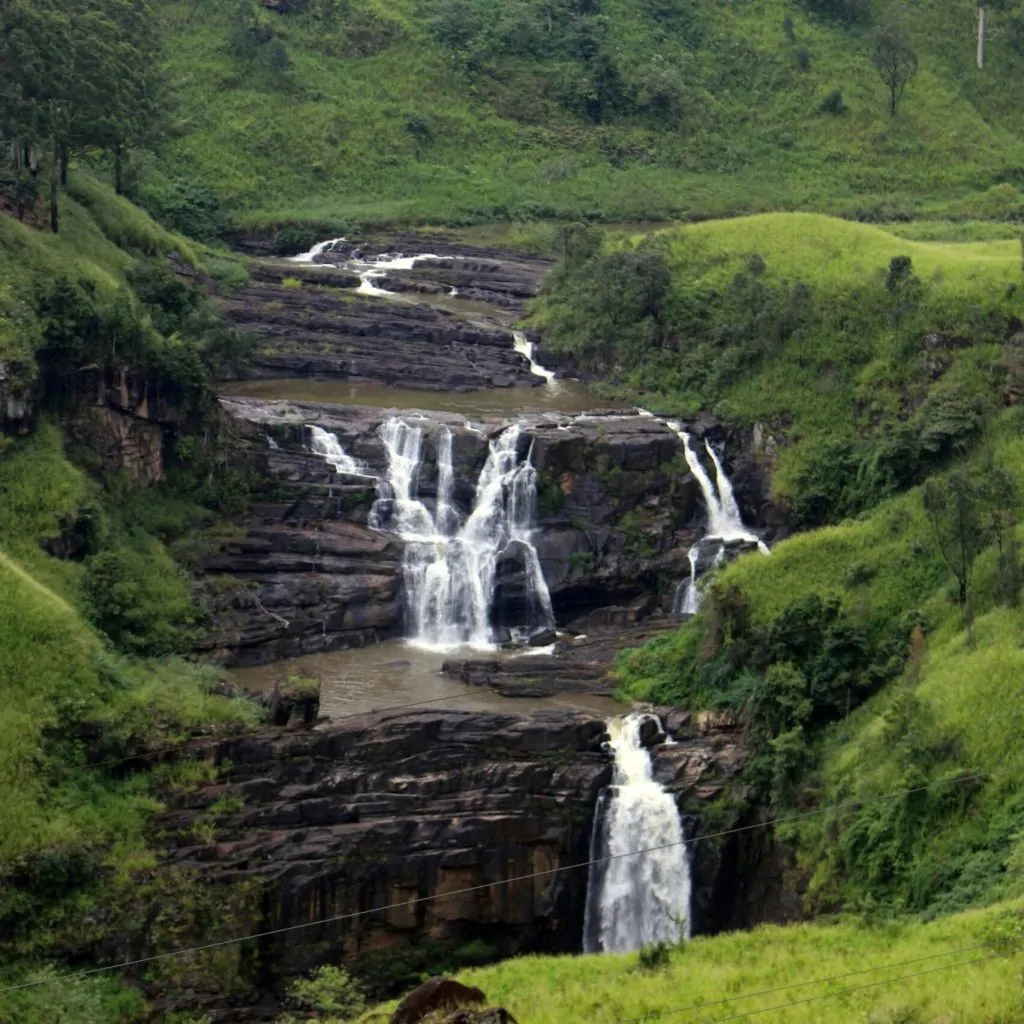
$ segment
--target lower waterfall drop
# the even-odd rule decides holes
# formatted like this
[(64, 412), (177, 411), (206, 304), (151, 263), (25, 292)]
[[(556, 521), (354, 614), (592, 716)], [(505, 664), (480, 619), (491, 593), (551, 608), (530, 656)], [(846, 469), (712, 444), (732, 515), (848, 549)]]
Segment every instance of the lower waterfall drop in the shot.
[(493, 646), (491, 615), (499, 562), (512, 548), (522, 561), (525, 581), (538, 621), (522, 624), (550, 627), (554, 624), (553, 609), (533, 538), (536, 498), (536, 474), (529, 454), (523, 459), (518, 454), (520, 427), (513, 424), (490, 442), (488, 457), (478, 479), (473, 509), (464, 523), (451, 499), (454, 483), (451, 430), (445, 426), (439, 430), (437, 444), (438, 486), (433, 512), (417, 496), (424, 430), (395, 417), (382, 424), (380, 435), (387, 453), (388, 471), (378, 484), (378, 498), (370, 514), (370, 526), (395, 533), (404, 541), (403, 576), (407, 613), (407, 639), (421, 646), (445, 650), (464, 645), (485, 649)]
[(584, 953), (618, 953), (634, 951), (654, 942), (675, 942), (689, 937), (691, 886), (689, 861), (678, 809), (672, 795), (653, 779), (651, 757), (640, 741), (642, 723), (651, 715), (639, 713), (609, 722), (610, 745), (615, 759), (613, 784), (602, 791), (598, 801), (592, 837), (583, 940)]

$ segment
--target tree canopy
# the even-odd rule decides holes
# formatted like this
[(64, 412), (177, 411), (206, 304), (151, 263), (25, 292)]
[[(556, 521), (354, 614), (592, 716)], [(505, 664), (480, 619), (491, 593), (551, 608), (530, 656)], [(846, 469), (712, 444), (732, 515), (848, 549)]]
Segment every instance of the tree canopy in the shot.
[(37, 195), (40, 164), (50, 163), (50, 225), (56, 232), (58, 181), (65, 180), (69, 157), (74, 151), (99, 150), (111, 154), (118, 193), (123, 190), (123, 156), (129, 149), (154, 145), (164, 132), (166, 107), (160, 57), (160, 38), (157, 20), (147, 0), (0, 0), (0, 141), (5, 155), (3, 188), (14, 200), (20, 216)]

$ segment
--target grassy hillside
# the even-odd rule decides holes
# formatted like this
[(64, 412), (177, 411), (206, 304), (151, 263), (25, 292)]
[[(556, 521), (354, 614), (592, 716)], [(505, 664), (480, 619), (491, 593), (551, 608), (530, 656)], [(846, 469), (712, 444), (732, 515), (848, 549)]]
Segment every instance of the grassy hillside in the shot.
[(391, 222), (456, 224), (520, 218), (660, 219), (790, 208), (884, 220), (900, 214), (1003, 218), (1020, 212), (1019, 182), (1024, 156), (1017, 112), (1024, 97), (1024, 69), (1017, 12), (993, 12), (985, 71), (974, 68), (975, 0), (908, 5), (903, 18), (921, 60), (897, 118), (888, 116), (884, 86), (870, 60), (875, 32), (889, 8), (880, 1), (863, 3), (864, 17), (851, 25), (819, 11), (829, 3), (697, 0), (532, 0), (496, 5), (480, 0), (305, 0), (278, 14), (248, 0), (164, 0), (171, 73), (177, 88), (181, 132), (141, 190), (148, 203), (180, 223), (212, 225), (211, 212), (218, 204), (238, 223), (257, 225), (301, 219), (336, 225)]
[[(206, 452), (176, 463), (164, 485), (140, 488), (101, 461), (87, 443), (72, 450), (61, 431), (61, 417), (74, 410), (79, 379), (127, 368), (147, 373), (155, 391), (181, 400), (183, 436), (190, 409), (201, 425), (206, 363), (227, 345), (194, 291), (177, 279), (163, 260), (171, 254), (180, 265), (228, 279), (244, 270), (236, 259), (194, 248), (81, 171), (72, 178), (59, 237), (0, 215), (0, 358), (8, 395), (26, 395), (36, 414), (15, 433), (0, 436), (0, 760), (0, 986), (48, 973), (44, 958), (87, 955), (126, 925), (121, 915), (138, 887), (134, 875), (155, 863), (146, 830), (164, 785), (186, 785), (192, 765), (126, 775), (92, 765), (207, 731), (238, 729), (259, 720), (256, 707), (213, 694), (219, 675), (170, 656), (190, 649), (201, 614), (193, 601), (186, 573), (171, 553), (201, 519), (214, 516), (218, 496), (197, 486)], [(52, 987), (0, 999), (0, 1021), (137, 1020), (140, 999), (121, 990), (116, 979), (54, 992)]]
[(775, 498), (792, 505), (797, 526), (837, 521), (907, 487), (978, 438), (986, 418), (1016, 386), (1019, 374), (1013, 349), (1005, 344), (1024, 315), (1020, 245), (1008, 240), (968, 243), (920, 241), (897, 237), (886, 229), (813, 214), (763, 214), (672, 228), (642, 237), (598, 236), (579, 231), (568, 238), (569, 258), (549, 279), (533, 314), (548, 347), (570, 352), (650, 408), (688, 417), (708, 409), (727, 422), (764, 424), (771, 438)]
[[(484, 990), (490, 1004), (505, 1006), (521, 1024), (622, 1024), (649, 1020), (716, 1021), (754, 1017), (784, 1024), (840, 1024), (856, 1020), (882, 1024), (916, 1021), (998, 1024), (1018, 1019), (1020, 1011), (1019, 955), (1020, 903), (959, 915), (931, 925), (909, 924), (874, 927), (851, 923), (827, 926), (764, 927), (751, 932), (699, 938), (676, 950), (661, 949), (661, 958), (629, 956), (524, 957), (458, 975), (461, 981)], [(390, 1005), (358, 1019), (369, 1022), (384, 1019)], [(330, 984), (320, 987), (321, 998), (330, 994)], [(318, 1020), (338, 1019), (325, 1012)]]

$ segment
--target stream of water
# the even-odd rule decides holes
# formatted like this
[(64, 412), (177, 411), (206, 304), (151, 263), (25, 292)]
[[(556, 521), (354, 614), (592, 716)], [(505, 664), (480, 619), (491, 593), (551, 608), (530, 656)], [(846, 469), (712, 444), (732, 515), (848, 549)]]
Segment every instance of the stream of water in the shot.
[(689, 862), (680, 816), (673, 796), (654, 780), (650, 753), (640, 744), (641, 728), (650, 715), (639, 713), (612, 720), (608, 726), (614, 762), (614, 781), (599, 797), (592, 839), (583, 942), (584, 952), (620, 953), (633, 951), (655, 942), (675, 943), (689, 935), (691, 887)]
[(395, 416), (384, 423), (379, 431), (387, 453), (388, 471), (378, 484), (379, 497), (370, 514), (370, 527), (394, 533), (404, 541), (403, 588), (407, 611), (406, 633), (411, 643), (431, 649), (449, 650), (464, 645), (479, 649), (493, 647), (492, 608), (499, 559), (514, 555), (521, 564), (532, 605), (527, 620), (517, 624), (524, 631), (555, 625), (551, 602), (534, 541), (536, 510), (536, 474), (529, 451), (524, 457), (520, 450), (521, 427), (513, 424), (490, 442), (488, 456), (478, 479), (472, 511), (464, 523), (453, 501), (452, 431), (442, 425), (437, 432), (438, 486), (433, 511), (418, 497), (418, 480), (424, 435), (423, 428)]

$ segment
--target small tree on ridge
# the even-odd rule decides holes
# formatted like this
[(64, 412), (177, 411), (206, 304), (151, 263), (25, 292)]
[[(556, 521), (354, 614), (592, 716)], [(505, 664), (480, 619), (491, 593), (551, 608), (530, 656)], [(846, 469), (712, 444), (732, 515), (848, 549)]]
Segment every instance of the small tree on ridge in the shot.
[(876, 35), (872, 60), (890, 93), (890, 115), (895, 117), (907, 83), (916, 75), (918, 68), (918, 59), (908, 35), (898, 20), (892, 17)]

